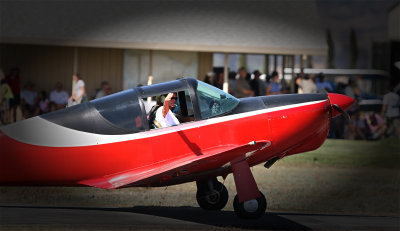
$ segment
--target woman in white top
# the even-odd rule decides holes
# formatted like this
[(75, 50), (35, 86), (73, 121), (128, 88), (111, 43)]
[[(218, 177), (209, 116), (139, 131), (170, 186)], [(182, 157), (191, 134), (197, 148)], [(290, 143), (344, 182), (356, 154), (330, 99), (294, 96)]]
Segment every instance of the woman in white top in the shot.
[(72, 77), (73, 81), (72, 86), (72, 92), (71, 96), (68, 101), (68, 106), (79, 104), (85, 101), (85, 85), (84, 81), (80, 78), (79, 74), (74, 74)]

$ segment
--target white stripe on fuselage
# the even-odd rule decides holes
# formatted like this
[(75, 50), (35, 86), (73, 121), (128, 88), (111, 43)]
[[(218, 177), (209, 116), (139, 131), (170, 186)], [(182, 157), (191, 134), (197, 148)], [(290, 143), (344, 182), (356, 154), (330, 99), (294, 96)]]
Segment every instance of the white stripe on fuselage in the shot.
[(219, 117), (195, 122), (187, 123), (176, 126), (137, 133), (120, 135), (107, 135), (84, 132), (64, 127), (41, 118), (42, 117), (35, 117), (2, 127), (1, 129), (4, 134), (18, 141), (29, 144), (42, 146), (55, 147), (71, 147), (88, 146), (105, 144), (152, 137), (163, 135), (189, 129), (201, 127), (233, 120), (266, 113), (316, 104), (328, 101), (326, 100), (321, 100), (303, 103), (281, 106), (236, 114)]

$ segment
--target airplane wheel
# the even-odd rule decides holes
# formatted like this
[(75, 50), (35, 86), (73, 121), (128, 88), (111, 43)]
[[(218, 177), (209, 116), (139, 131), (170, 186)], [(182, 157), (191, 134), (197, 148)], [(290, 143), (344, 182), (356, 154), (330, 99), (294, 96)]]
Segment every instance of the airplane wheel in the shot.
[(216, 180), (213, 180), (213, 189), (211, 190), (205, 190), (205, 186), (197, 190), (196, 197), (198, 203), (200, 207), (206, 210), (218, 210), (216, 211), (223, 209), (227, 203), (229, 197), (228, 192), (226, 188), (223, 184)]
[(240, 203), (239, 204), (238, 196), (236, 195), (233, 202), (234, 210), (237, 216), (241, 218), (248, 219), (256, 219), (261, 217), (265, 213), (267, 205), (267, 202), (265, 196), (260, 192), (261, 196), (258, 198), (248, 201)]

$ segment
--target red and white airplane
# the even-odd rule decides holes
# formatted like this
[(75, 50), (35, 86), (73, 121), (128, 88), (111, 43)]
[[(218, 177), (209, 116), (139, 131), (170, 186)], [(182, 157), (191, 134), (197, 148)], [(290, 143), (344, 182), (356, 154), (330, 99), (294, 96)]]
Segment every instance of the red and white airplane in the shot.
[[(21, 121), (0, 128), (0, 185), (49, 185), (72, 186), (83, 185), (109, 189), (139, 186), (147, 187), (172, 185), (196, 181), (198, 190), (196, 196), (199, 206), (208, 210), (220, 210), (227, 204), (228, 194), (226, 187), (216, 179), (218, 175), (224, 178), (229, 174), (233, 173), (237, 194), (234, 200), (234, 210), (240, 218), (258, 218), (265, 213), (267, 203), (265, 197), (259, 190), (249, 167), (262, 163), (268, 168), (276, 161), (286, 156), (316, 149), (323, 143), (327, 136), (332, 118), (342, 113), (352, 105), (354, 99), (338, 94), (294, 94), (246, 98), (238, 99), (216, 88), (191, 78), (187, 78), (169, 82), (131, 89), (102, 98), (61, 110)], [(153, 129), (153, 125), (147, 121), (149, 117), (145, 98), (171, 93), (177, 92), (181, 116), (192, 117), (193, 121), (170, 127)]]

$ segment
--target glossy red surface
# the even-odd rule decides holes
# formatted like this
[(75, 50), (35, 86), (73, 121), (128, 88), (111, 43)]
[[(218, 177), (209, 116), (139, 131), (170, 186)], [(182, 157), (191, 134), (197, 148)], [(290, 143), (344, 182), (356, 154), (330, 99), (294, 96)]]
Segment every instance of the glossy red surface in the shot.
[[(333, 93), (328, 93), (328, 96), (332, 105), (336, 104), (344, 110), (344, 111), (350, 108), (354, 102), (355, 100), (345, 95)], [(332, 112), (332, 117), (336, 117), (336, 116), (340, 115), (340, 112), (336, 110), (333, 109)]]
[[(238, 114), (236, 119), (214, 123), (209, 122), (214, 120), (191, 122), (180, 126), (190, 128), (156, 136), (100, 145), (77, 147), (47, 147), (22, 143), (0, 133), (0, 185), (77, 185), (81, 182), (115, 175), (122, 176), (127, 172), (134, 172), (141, 173), (149, 186), (153, 183), (167, 182), (173, 178), (185, 177), (186, 181), (195, 181), (197, 173), (214, 170), (230, 163), (235, 156), (234, 152), (227, 152), (223, 155), (218, 154), (247, 144), (252, 141), (270, 141), (272, 146), (256, 151), (247, 161), (250, 166), (262, 163), (276, 156), (281, 157), (318, 148), (324, 142), (329, 129), (331, 108), (328, 100), (314, 104), (242, 117)], [(169, 129), (174, 131), (177, 127), (169, 127), (148, 132), (153, 133), (163, 133)], [(199, 160), (192, 165), (187, 166), (189, 160), (194, 161)], [(339, 97), (334, 96), (330, 99), (336, 102)], [(203, 155), (209, 155), (201, 161)], [(116, 181), (120, 179), (111, 178)], [(185, 166), (181, 168), (176, 166)]]

